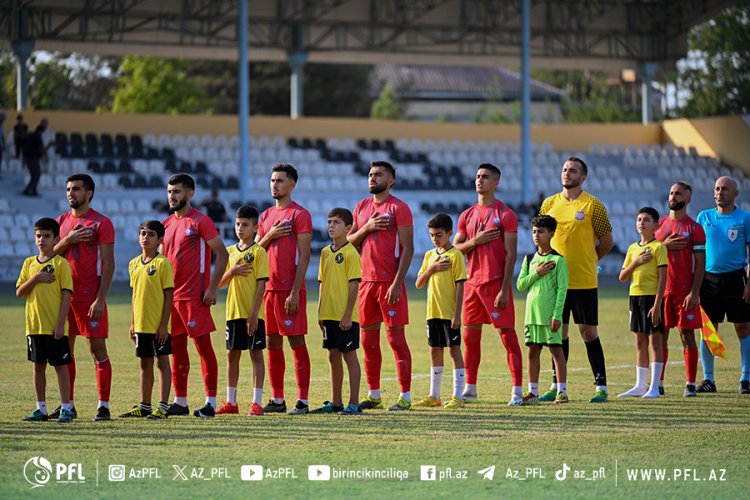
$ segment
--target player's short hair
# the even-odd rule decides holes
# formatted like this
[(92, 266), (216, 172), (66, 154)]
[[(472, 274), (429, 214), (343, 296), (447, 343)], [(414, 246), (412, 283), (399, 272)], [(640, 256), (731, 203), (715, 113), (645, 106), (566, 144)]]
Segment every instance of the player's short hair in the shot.
[(427, 228), (437, 229), (441, 229), (447, 232), (452, 231), (453, 225), (452, 218), (448, 214), (442, 213), (438, 213), (431, 218), (427, 223)]
[(646, 214), (652, 217), (654, 222), (658, 222), (660, 218), (658, 211), (655, 208), (651, 207), (643, 207), (638, 210), (637, 215), (642, 214)]
[(498, 180), (501, 176), (501, 172), (500, 169), (496, 166), (490, 163), (481, 163), (477, 168), (477, 170), (484, 169), (490, 170), (492, 173), (498, 176)]
[(278, 163), (272, 167), (272, 172), (283, 172), (296, 183), (298, 180), (298, 173), (296, 169), (291, 164), (285, 163)]
[(675, 182), (675, 185), (678, 185), (692, 194), (692, 186), (687, 182), (682, 180), (680, 181)]
[(348, 209), (340, 207), (336, 207), (331, 210), (330, 211), (327, 216), (328, 218), (337, 217), (343, 221), (346, 226), (353, 225), (353, 217), (352, 213)]
[(237, 208), (236, 214), (236, 218), (240, 218), (252, 220), (257, 223), (259, 219), (259, 210), (255, 206), (249, 205), (243, 205)]
[(156, 233), (158, 238), (163, 238), (165, 234), (165, 228), (161, 222), (157, 220), (152, 219), (150, 220), (145, 220), (140, 223), (138, 227), (139, 233), (141, 229), (153, 230)]
[(579, 164), (580, 165), (583, 172), (583, 175), (587, 176), (588, 174), (588, 167), (586, 163), (581, 158), (573, 156), (571, 156), (565, 161), (568, 162), (575, 162)]
[(381, 167), (386, 169), (390, 173), (395, 181), (396, 175), (396, 169), (392, 164), (387, 161), (383, 160), (376, 160), (371, 162), (370, 168), (377, 167)]
[(51, 218), (46, 217), (38, 220), (34, 223), (34, 230), (51, 231), (55, 238), (59, 237), (60, 231), (60, 225), (56, 220)]
[(183, 173), (179, 173), (172, 176), (168, 181), (168, 185), (176, 185), (181, 184), (185, 187), (190, 190), (195, 191), (195, 181), (190, 175)]
[(540, 215), (542, 216), (533, 217), (531, 220), (531, 226), (539, 228), (546, 228), (551, 232), (555, 232), (557, 227), (557, 222), (555, 218), (549, 215)]
[(76, 173), (67, 177), (66, 182), (66, 186), (68, 182), (82, 181), (84, 190), (92, 192), (90, 199), (89, 197), (89, 202), (93, 200), (95, 189), (95, 183), (93, 179), (90, 175), (83, 173)]

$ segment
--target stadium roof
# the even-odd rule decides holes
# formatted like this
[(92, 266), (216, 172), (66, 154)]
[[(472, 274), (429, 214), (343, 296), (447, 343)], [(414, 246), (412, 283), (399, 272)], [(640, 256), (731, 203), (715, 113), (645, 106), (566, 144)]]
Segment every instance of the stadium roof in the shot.
[[(520, 1), (483, 0), (251, 0), (249, 40), (251, 60), (286, 60), (291, 52), (307, 52), (311, 62), (430, 64), (457, 66), (518, 66), (520, 55)], [(36, 50), (122, 55), (132, 54), (203, 59), (237, 59), (237, 1), (225, 0), (0, 0), (0, 50), (7, 50), (13, 41), (34, 40)], [(737, 1), (727, 0), (531, 0), (531, 56), (536, 67), (618, 69), (649, 61), (669, 66), (687, 53), (687, 31)]]

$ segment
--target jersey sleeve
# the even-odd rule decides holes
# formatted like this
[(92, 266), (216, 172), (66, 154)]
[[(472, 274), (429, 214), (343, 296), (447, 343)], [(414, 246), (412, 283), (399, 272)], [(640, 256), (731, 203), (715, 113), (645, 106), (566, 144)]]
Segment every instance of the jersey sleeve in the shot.
[(260, 247), (256, 256), (255, 265), (257, 265), (256, 274), (256, 281), (261, 280), (268, 280), (270, 275), (268, 256), (266, 250)]
[(516, 285), (519, 291), (524, 291), (530, 288), (533, 283), (539, 278), (538, 274), (534, 271), (529, 271), (530, 260), (528, 255), (525, 256), (518, 276)]
[(62, 258), (61, 257), (58, 272), (58, 278), (61, 291), (62, 290), (68, 290), (72, 292), (73, 288), (72, 271), (70, 265), (66, 259)]
[(325, 247), (321, 252), (319, 260), (318, 275), (317, 280), (318, 278), (318, 282), (322, 283), (324, 281), (324, 277), (323, 273), (324, 267), (325, 257), (327, 250)]
[(30, 263), (30, 258), (27, 258), (24, 262), (21, 269), (20, 274), (19, 272), (19, 277), (16, 283), (16, 288), (20, 287), (23, 284), (30, 279), (30, 273), (29, 269)]
[(227, 263), (226, 267), (224, 271), (225, 273), (229, 271), (229, 270), (233, 264), (233, 257), (234, 247), (232, 246), (228, 246), (230, 247), (226, 247), (226, 248), (228, 255)]
[(564, 306), (566, 298), (569, 279), (569, 275), (566, 260), (562, 257), (558, 259), (557, 258), (555, 270), (557, 279), (557, 285), (555, 305), (553, 312), (552, 319), (554, 319), (562, 321)]
[(409, 226), (413, 226), (413, 219), (411, 211), (409, 206), (405, 203), (401, 203), (397, 206), (396, 213), (396, 226), (399, 227)]
[(208, 241), (219, 235), (219, 234), (214, 222), (207, 216), (204, 216), (199, 219), (198, 223), (199, 233), (202, 238), (206, 241)]
[(632, 262), (633, 258), (633, 245), (629, 246), (626, 252), (626, 253), (622, 267), (622, 269), (625, 269)]
[(746, 245), (750, 244), (750, 214), (746, 214), (744, 219), (743, 222), (744, 229), (746, 242), (745, 241)]
[(667, 250), (665, 245), (659, 244), (656, 248), (655, 254), (654, 256), (656, 260), (657, 267), (668, 266), (668, 255)]
[(547, 197), (543, 202), (539, 210), (539, 215), (545, 215), (548, 213), (552, 206), (553, 202), (552, 203), (553, 197)]
[(356, 251), (348, 252), (345, 264), (348, 281), (352, 281), (361, 280), (361, 260), (359, 255)]
[(115, 244), (115, 232), (114, 227), (112, 222), (108, 217), (104, 217), (101, 222), (98, 235), (99, 239), (99, 244)]
[(169, 260), (165, 258), (161, 260), (161, 264), (159, 268), (160, 274), (161, 286), (162, 290), (173, 289), (174, 285), (173, 269)]
[(457, 234), (459, 233), (465, 236), (466, 237), (468, 237), (466, 225), (467, 211), (465, 211), (460, 214), (457, 225)]
[(503, 212), (502, 217), (502, 223), (504, 232), (511, 233), (518, 233), (518, 220), (516, 214), (509, 208)]
[(706, 237), (705, 232), (703, 228), (700, 224), (696, 224), (692, 235), (693, 239), (693, 253), (699, 253), (697, 252), (705, 253), (706, 245)]
[(431, 252), (429, 251), (425, 253), (421, 266), (418, 272), (418, 276), (420, 276), (426, 272), (426, 271), (429, 266), (429, 261)]
[(267, 215), (267, 211), (265, 211), (259, 216), (258, 225), (258, 229), (256, 235), (255, 241), (258, 242), (263, 238), (266, 232), (265, 229), (265, 220)]
[(597, 237), (601, 237), (612, 232), (612, 227), (608, 217), (607, 211), (604, 205), (598, 199), (594, 199), (593, 206), (592, 221), (594, 232)]
[(312, 222), (310, 212), (306, 210), (299, 210), (295, 215), (295, 223), (297, 231), (297, 234), (312, 233)]
[(131, 260), (128, 266), (129, 282), (130, 289), (134, 287), (134, 267), (135, 261)]
[(465, 262), (463, 255), (459, 251), (453, 256), (452, 263), (452, 271), (454, 282), (467, 281), (467, 276)]

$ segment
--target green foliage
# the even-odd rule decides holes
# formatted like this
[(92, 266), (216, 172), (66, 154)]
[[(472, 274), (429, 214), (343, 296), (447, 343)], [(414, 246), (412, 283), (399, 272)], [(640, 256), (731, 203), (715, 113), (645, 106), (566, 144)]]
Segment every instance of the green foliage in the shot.
[(372, 103), (370, 115), (372, 119), (382, 119), (399, 120), (404, 118), (405, 114), (405, 109), (392, 84), (389, 82), (384, 86), (376, 100)]
[(738, 114), (750, 113), (750, 0), (742, 0), (734, 6), (727, 9), (714, 19), (693, 29), (689, 36), (689, 48), (691, 56), (681, 69), (680, 80), (680, 87), (689, 92), (689, 97), (680, 112), (686, 117)]
[(51, 110), (61, 109), (63, 103), (71, 92), (74, 85), (72, 81), (72, 73), (71, 69), (56, 59), (53, 59), (47, 62), (37, 62), (32, 68), (29, 89), (29, 104), (32, 109)]
[(365, 65), (311, 64), (305, 66), (305, 75), (304, 90), (305, 94), (304, 111), (307, 116), (344, 116), (367, 117), (370, 110), (370, 88), (369, 77), (373, 66)]
[(14, 109), (16, 104), (15, 95), (15, 77), (14, 61), (12, 57), (9, 53), (0, 54), (0, 109)]
[(165, 113), (170, 114), (206, 112), (205, 91), (186, 75), (187, 61), (180, 59), (162, 59), (143, 56), (125, 56), (122, 61), (116, 87), (113, 92), (112, 112), (117, 113)]

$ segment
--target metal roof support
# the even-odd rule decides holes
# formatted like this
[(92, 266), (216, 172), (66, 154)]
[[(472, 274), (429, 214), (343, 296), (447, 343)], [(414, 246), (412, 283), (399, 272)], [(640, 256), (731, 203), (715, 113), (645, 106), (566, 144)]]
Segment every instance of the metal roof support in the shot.
[(249, 90), (248, 30), (249, 26), (248, 17), (248, 0), (239, 0), (239, 18), (238, 23), (239, 57), (238, 73), (239, 93), (239, 120), (240, 166), (239, 170), (240, 202), (244, 204), (248, 202), (250, 197), (250, 176), (249, 153)]
[(645, 124), (652, 122), (653, 116), (652, 103), (651, 103), (653, 94), (652, 87), (652, 82), (658, 71), (658, 64), (654, 62), (644, 62), (639, 67), (639, 72), (641, 77), (642, 85), (641, 97), (642, 103), (642, 123)]
[(531, 202), (531, 155), (530, 122), (531, 81), (530, 74), (530, 25), (531, 9), (530, 0), (521, 0), (521, 122), (521, 151), (522, 185), (521, 201), (525, 206)]
[(20, 111), (27, 108), (28, 67), (27, 62), (34, 49), (34, 42), (30, 40), (25, 40), (21, 41), (14, 41), (12, 44), (13, 53), (16, 59), (17, 89), (17, 110)]

